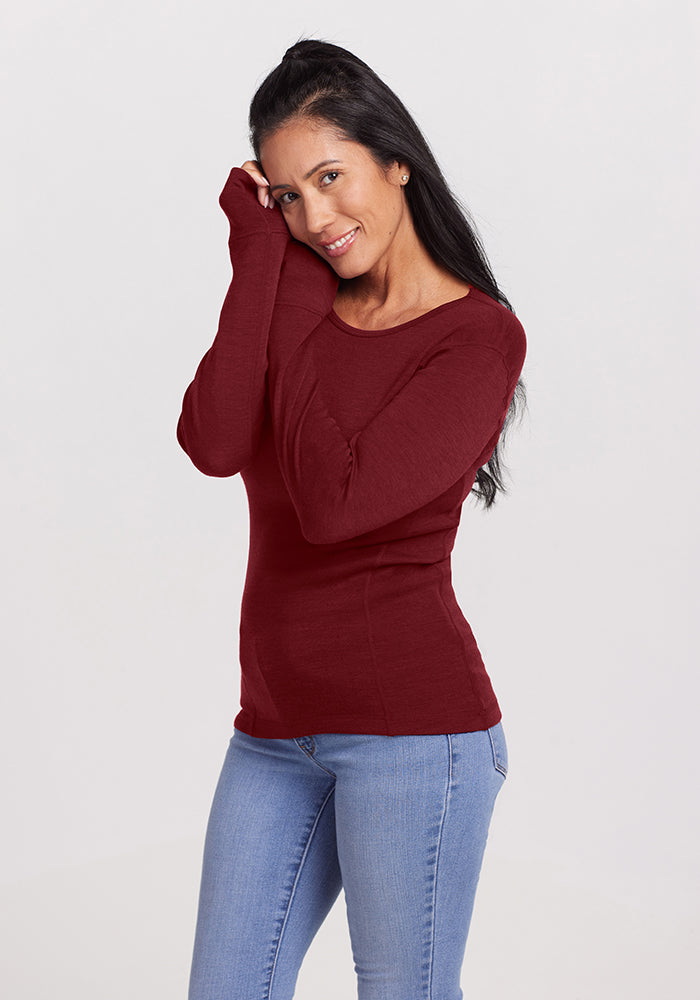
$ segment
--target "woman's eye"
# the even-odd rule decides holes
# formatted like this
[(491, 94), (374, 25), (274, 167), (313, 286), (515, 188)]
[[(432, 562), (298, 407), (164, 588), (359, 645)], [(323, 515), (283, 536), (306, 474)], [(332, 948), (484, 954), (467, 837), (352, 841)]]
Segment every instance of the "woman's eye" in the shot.
[[(283, 192), (277, 199), (280, 205), (284, 206), (288, 206), (298, 197), (296, 193), (292, 192)], [(338, 175), (339, 171), (331, 171), (321, 177), (321, 186), (328, 186)]]

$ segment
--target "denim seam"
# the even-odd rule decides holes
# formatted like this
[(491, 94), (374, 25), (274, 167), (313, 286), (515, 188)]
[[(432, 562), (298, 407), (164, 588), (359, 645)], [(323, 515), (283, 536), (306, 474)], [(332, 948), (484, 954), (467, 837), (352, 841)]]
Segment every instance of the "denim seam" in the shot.
[(325, 808), (331, 796), (335, 790), (335, 784), (333, 784), (320, 807), (308, 836), (304, 850), (299, 862), (297, 870), (278, 938), (272, 967), (268, 983), (266, 1000), (270, 1000), (274, 977), (281, 944), (298, 883), (315, 831)]
[(431, 937), (428, 982), (428, 1000), (432, 1000), (432, 981), (435, 941), (437, 894), (440, 854), (444, 826), (446, 819), (452, 782), (453, 768), (453, 754), (452, 739), (450, 734), (446, 734), (448, 746), (448, 776), (446, 786), (444, 803), (439, 832), (435, 863), (435, 870), (433, 888)]
[(305, 756), (313, 763), (325, 773), (337, 779), (337, 775), (318, 761), (313, 755), (316, 749), (315, 742), (312, 737), (307, 737), (312, 740), (313, 748), (311, 752), (307, 751), (304, 747), (297, 742), (297, 738), (293, 738), (296, 745)]
[(505, 778), (507, 775), (507, 771), (498, 759), (497, 753), (491, 729), (487, 730), (491, 746), (493, 761), (495, 769)]

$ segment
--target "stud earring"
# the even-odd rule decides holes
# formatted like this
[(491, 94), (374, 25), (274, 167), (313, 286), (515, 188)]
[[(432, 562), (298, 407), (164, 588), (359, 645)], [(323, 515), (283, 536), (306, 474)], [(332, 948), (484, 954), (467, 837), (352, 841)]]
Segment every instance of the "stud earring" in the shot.
[(402, 180), (404, 183), (408, 181), (409, 177), (408, 175), (404, 174), (402, 176)]

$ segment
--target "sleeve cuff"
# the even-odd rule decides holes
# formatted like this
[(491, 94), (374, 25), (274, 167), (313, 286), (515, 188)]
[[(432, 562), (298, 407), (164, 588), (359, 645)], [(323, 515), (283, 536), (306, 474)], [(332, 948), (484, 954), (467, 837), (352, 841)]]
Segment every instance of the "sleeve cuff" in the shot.
[(230, 222), (232, 236), (248, 235), (254, 232), (266, 232), (289, 236), (289, 231), (280, 210), (277, 206), (272, 210), (263, 207), (258, 200), (256, 183), (247, 171), (240, 167), (233, 167), (219, 197), (219, 204)]

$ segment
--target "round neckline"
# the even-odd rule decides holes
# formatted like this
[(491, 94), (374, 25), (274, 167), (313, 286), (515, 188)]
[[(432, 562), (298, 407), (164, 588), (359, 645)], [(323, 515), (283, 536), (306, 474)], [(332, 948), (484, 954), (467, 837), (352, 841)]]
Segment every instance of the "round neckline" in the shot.
[(477, 290), (474, 285), (470, 285), (469, 291), (465, 295), (441, 304), (412, 319), (390, 327), (368, 330), (350, 325), (338, 315), (332, 306), (328, 316), (340, 329), (352, 334), (362, 336), (379, 336), (394, 333), (416, 325), (426, 319), (434, 316), (471, 298)]

